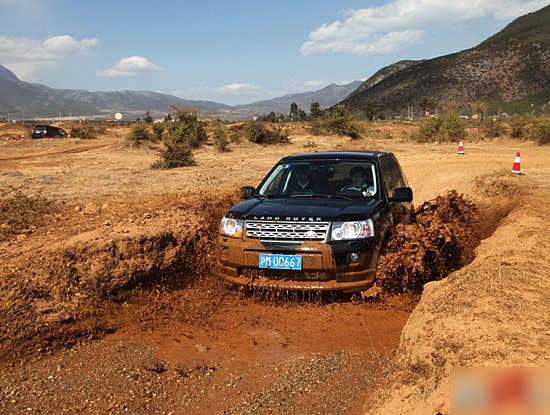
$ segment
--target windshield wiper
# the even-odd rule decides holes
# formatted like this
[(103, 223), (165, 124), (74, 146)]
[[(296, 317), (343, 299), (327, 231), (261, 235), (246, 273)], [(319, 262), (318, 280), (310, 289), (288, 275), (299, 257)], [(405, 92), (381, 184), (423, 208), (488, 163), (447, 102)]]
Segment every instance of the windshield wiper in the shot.
[(352, 200), (352, 198), (346, 196), (338, 195), (316, 194), (318, 193), (310, 193), (306, 194), (294, 194), (287, 196), (290, 198), (294, 198), (305, 197), (312, 198), (316, 197), (320, 198), (337, 199)]

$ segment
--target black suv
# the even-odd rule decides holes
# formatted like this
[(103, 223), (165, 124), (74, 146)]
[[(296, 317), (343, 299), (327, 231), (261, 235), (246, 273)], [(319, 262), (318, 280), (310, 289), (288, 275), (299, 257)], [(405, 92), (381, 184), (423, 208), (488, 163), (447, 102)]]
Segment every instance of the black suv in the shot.
[(32, 139), (45, 138), (51, 138), (49, 137), (57, 138), (61, 138), (69, 136), (64, 130), (60, 128), (47, 125), (38, 125), (33, 128), (32, 133)]
[(329, 152), (287, 156), (279, 161), (256, 188), (246, 186), (242, 189), (244, 201), (232, 207), (221, 221), (219, 236), (219, 260), (224, 278), (232, 283), (254, 287), (313, 291), (338, 290), (346, 292), (364, 291), (373, 284), (379, 255), (394, 227), (400, 223), (410, 223), (413, 211), (412, 201), (413, 195), (399, 164), (394, 155), (387, 152)]

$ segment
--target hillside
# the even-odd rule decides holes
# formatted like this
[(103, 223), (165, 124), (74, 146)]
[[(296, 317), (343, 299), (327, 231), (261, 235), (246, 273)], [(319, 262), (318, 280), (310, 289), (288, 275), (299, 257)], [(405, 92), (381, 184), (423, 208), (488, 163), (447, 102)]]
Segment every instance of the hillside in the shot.
[(37, 116), (45, 117), (63, 115), (96, 115), (104, 113), (145, 111), (168, 112), (173, 104), (185, 107), (192, 107), (201, 112), (211, 112), (231, 108), (228, 106), (208, 101), (185, 100), (172, 95), (146, 91), (132, 91), (92, 92), (83, 90), (55, 89), (43, 85), (25, 82), (18, 79), (16, 75), (0, 64), (0, 117), (6, 117), (8, 113), (17, 114), (18, 119), (21, 115), (27, 118)]
[(436, 58), (398, 67), (399, 63), (387, 67), (378, 72), (387, 75), (377, 82), (372, 81), (376, 74), (364, 83), (346, 99), (341, 102), (356, 112), (362, 111), (370, 100), (383, 106), (386, 115), (405, 115), (408, 105), (416, 106), (423, 97), (434, 99), (441, 105), (451, 106), (465, 113), (469, 112), (472, 106), (483, 102), (493, 111), (516, 111), (534, 104), (541, 104), (548, 101), (550, 94), (550, 31), (548, 23), (550, 19), (550, 5), (538, 11), (522, 16), (511, 23), (501, 31), (474, 48)]

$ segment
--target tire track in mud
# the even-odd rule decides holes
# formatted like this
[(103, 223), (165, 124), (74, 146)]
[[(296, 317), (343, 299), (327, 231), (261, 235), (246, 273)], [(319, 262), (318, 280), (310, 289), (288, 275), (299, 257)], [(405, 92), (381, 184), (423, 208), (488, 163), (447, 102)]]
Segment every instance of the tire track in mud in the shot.
[(88, 151), (108, 147), (113, 145), (117, 142), (113, 141), (113, 142), (106, 144), (96, 145), (92, 146), (88, 146), (84, 148), (72, 149), (68, 149), (59, 151), (55, 151), (22, 156), (9, 157), (5, 158), (0, 157), (0, 162), (5, 162), (22, 160), (31, 159), (50, 156), (64, 154), (73, 154), (80, 153)]

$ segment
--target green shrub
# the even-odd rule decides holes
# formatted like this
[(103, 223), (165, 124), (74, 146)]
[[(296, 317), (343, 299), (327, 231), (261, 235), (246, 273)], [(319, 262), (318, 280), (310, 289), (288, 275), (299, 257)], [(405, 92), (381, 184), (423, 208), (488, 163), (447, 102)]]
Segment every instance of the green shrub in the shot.
[(355, 140), (361, 137), (361, 130), (354, 117), (352, 116), (344, 105), (337, 105), (330, 111), (325, 112), (321, 118), (314, 122), (313, 127), (313, 132), (316, 134), (334, 134), (342, 136), (348, 136)]
[(229, 141), (228, 141), (226, 133), (224, 129), (220, 127), (217, 127), (214, 131), (213, 136), (214, 144), (218, 152), (222, 153), (228, 151), (228, 147)]
[(162, 140), (162, 136), (164, 132), (164, 125), (161, 123), (155, 123), (153, 124), (152, 125), (152, 141), (157, 142)]
[(505, 132), (505, 128), (498, 120), (490, 119), (485, 119), (481, 125), (481, 130), (485, 137), (490, 138), (494, 138), (502, 136)]
[(174, 143), (185, 144), (189, 147), (194, 148), (200, 147), (206, 142), (208, 137), (203, 122), (199, 121), (195, 112), (190, 110), (173, 107), (175, 111), (174, 118), (174, 122), (169, 123), (167, 131), (168, 139)]
[(139, 146), (142, 142), (151, 140), (151, 135), (146, 125), (139, 123), (133, 126), (130, 133), (130, 137), (129, 137), (131, 141), (134, 146)]
[(243, 131), (246, 138), (250, 141), (257, 144), (262, 144), (267, 145), (288, 143), (290, 141), (287, 133), (278, 128), (275, 130), (271, 130), (264, 126), (264, 124), (258, 121), (249, 121), (244, 124)]
[(529, 130), (529, 138), (533, 140), (539, 144), (542, 145), (550, 144), (550, 118), (540, 117), (534, 119)]
[(165, 149), (161, 151), (161, 159), (157, 160), (152, 166), (153, 168), (166, 169), (190, 166), (194, 165), (195, 161), (192, 153), (192, 149), (186, 144), (172, 141), (167, 141), (165, 144)]
[(465, 136), (465, 122), (455, 113), (447, 113), (434, 117), (428, 118), (421, 122), (416, 139), (422, 142), (445, 142), (456, 141)]

